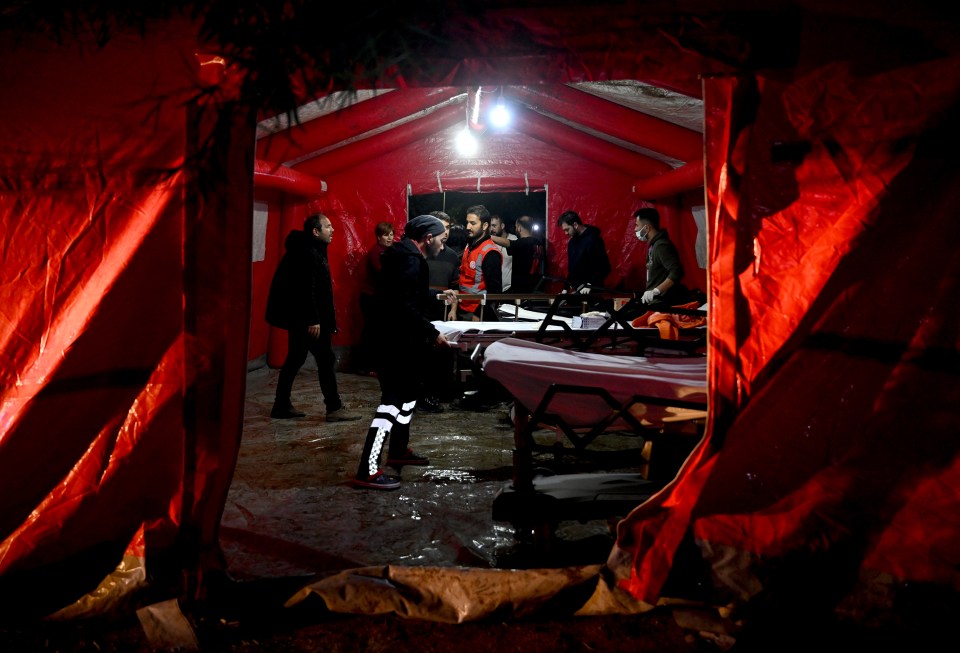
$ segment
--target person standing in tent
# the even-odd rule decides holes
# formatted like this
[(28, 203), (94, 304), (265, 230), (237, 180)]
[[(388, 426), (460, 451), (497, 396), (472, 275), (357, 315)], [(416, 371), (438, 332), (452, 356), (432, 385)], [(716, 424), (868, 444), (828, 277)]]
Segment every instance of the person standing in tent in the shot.
[[(501, 272), (502, 268), (500, 249), (490, 238), (490, 214), (484, 205), (476, 205), (468, 208), (466, 214), (466, 228), (468, 243), (463, 253), (460, 268), (459, 289), (461, 293), (477, 294), (481, 293), (498, 294), (502, 292)], [(457, 303), (457, 319), (467, 321), (480, 321), (480, 300), (462, 300)], [(488, 320), (496, 320), (496, 306), (488, 305), (483, 317)]]
[(590, 287), (602, 288), (611, 268), (606, 248), (600, 229), (592, 225), (584, 225), (579, 214), (569, 209), (559, 216), (557, 224), (568, 238), (568, 267), (567, 282), (570, 287), (577, 290), (586, 290)]
[(450, 227), (448, 239), (443, 249), (448, 249), (457, 255), (458, 266), (464, 250), (466, 248), (468, 240), (465, 228), (463, 225), (452, 223)]
[(516, 222), (517, 240), (512, 242), (507, 249), (508, 256), (513, 259), (513, 275), (512, 290), (516, 293), (531, 293), (536, 289), (542, 277), (542, 268), (544, 256), (544, 248), (542, 240), (535, 233), (533, 219), (529, 216), (521, 216)]
[(512, 275), (513, 259), (509, 254), (509, 249), (512, 243), (517, 240), (517, 236), (513, 233), (508, 232), (504, 219), (498, 215), (493, 215), (490, 219), (490, 235), (491, 239), (499, 248), (501, 255), (501, 279), (503, 292), (510, 292), (512, 288)]
[[(407, 223), (403, 239), (386, 250), (382, 259), (382, 272), (376, 289), (374, 307), (377, 329), (377, 371), (381, 392), (380, 404), (369, 427), (354, 482), (354, 487), (393, 491), (401, 486), (400, 474), (404, 465), (424, 466), (430, 464), (428, 459), (409, 448), (410, 425), (427, 369), (425, 363), (432, 354), (433, 347), (448, 347), (447, 340), (432, 323), (429, 316), (437, 302), (436, 293), (429, 288), (429, 272), (427, 258), (438, 254), (444, 247), (445, 227), (436, 216), (420, 215)], [(389, 441), (386, 468), (380, 468), (381, 452), (388, 437)], [(445, 290), (452, 302), (454, 290)]]
[(646, 261), (646, 287), (641, 299), (644, 304), (672, 306), (689, 301), (688, 290), (682, 283), (684, 271), (676, 248), (665, 229), (660, 230), (660, 213), (654, 208), (641, 208), (634, 212), (636, 237), (642, 242), (648, 243)]
[(381, 258), (384, 251), (391, 246), (394, 240), (394, 226), (388, 222), (380, 222), (375, 227), (375, 243), (368, 252), (365, 258), (364, 273), (362, 277), (359, 298), (359, 303), (363, 320), (363, 327), (361, 333), (358, 361), (356, 368), (359, 374), (368, 374), (372, 368), (372, 348), (371, 323), (373, 319), (371, 313), (371, 308), (377, 279), (381, 270)]
[[(425, 375), (422, 395), (416, 409), (421, 412), (436, 413), (444, 412), (441, 403), (441, 397), (453, 384), (452, 371), (453, 373), (456, 350), (451, 348), (435, 348), (426, 364), (429, 372)], [(460, 257), (445, 244), (450, 233), (451, 219), (447, 213), (438, 210), (428, 214), (440, 219), (445, 228), (444, 239), (445, 245), (436, 255), (426, 258), (429, 269), (429, 283), (431, 290), (435, 293), (458, 289)], [(442, 302), (434, 301), (435, 307), (429, 312), (437, 319), (447, 319), (450, 308)]]
[(331, 220), (320, 212), (306, 218), (302, 231), (290, 231), (285, 242), (285, 250), (272, 279), (266, 307), (266, 321), (272, 326), (286, 330), (288, 334), (287, 354), (279, 373), (274, 404), (270, 414), (273, 419), (303, 418), (306, 414), (295, 409), (290, 401), (293, 383), (309, 352), (315, 359), (328, 422), (358, 420), (361, 416), (347, 411), (339, 394), (335, 369), (336, 358), (332, 348), (332, 336), (337, 330), (331, 275), (327, 255), (327, 249), (334, 232)]
[[(444, 247), (436, 256), (428, 257), (427, 261), (430, 273), (429, 283), (431, 288), (438, 292), (450, 289), (456, 290), (459, 286), (460, 253), (456, 252), (446, 244), (451, 231), (451, 218), (444, 211), (433, 211), (428, 214), (441, 220), (445, 228), (445, 242)], [(430, 312), (435, 315), (435, 319), (444, 319), (448, 317), (447, 307), (438, 301), (436, 310)]]

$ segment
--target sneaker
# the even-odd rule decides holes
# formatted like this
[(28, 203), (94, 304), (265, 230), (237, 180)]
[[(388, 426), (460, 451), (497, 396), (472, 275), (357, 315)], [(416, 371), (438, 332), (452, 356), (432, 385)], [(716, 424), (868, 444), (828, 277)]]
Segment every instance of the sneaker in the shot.
[(440, 401), (435, 397), (425, 397), (418, 402), (417, 408), (419, 412), (434, 413), (442, 413), (445, 409), (440, 405)]
[(393, 490), (398, 489), (401, 485), (400, 479), (393, 477), (389, 477), (381, 471), (378, 472), (365, 479), (357, 478), (353, 479), (352, 483), (354, 487), (383, 490)]
[(334, 422), (353, 421), (361, 419), (362, 415), (348, 412), (345, 407), (341, 407), (336, 410), (331, 412), (327, 412), (326, 417), (326, 422)]
[(274, 405), (269, 416), (274, 419), (288, 419), (305, 417), (307, 415), (303, 412), (297, 411), (289, 404), (285, 406)]
[(401, 457), (388, 457), (387, 462), (386, 460), (387, 465), (398, 467), (405, 465), (422, 466), (429, 466), (429, 459), (416, 453), (411, 449), (408, 448), (406, 452)]

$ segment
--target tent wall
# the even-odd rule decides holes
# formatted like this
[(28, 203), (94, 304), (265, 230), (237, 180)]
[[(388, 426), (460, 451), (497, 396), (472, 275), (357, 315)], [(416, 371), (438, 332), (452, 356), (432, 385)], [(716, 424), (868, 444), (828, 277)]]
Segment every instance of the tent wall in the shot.
[(718, 601), (766, 601), (766, 608), (798, 620), (825, 608), (878, 618), (927, 587), (960, 588), (956, 487), (960, 486), (958, 350), (960, 323), (957, 319), (960, 226), (955, 218), (960, 178), (954, 159), (960, 111), (960, 61), (947, 59), (867, 73), (837, 65), (789, 82), (751, 75), (706, 81), (709, 214), (718, 216), (710, 250), (710, 421), (707, 436), (670, 489), (624, 521), (612, 559), (627, 565), (624, 586), (649, 601), (661, 593), (671, 562), (686, 537), (694, 541), (711, 569), (708, 580)]
[[(194, 29), (172, 22), (157, 27), (150, 38), (118, 36), (104, 48), (83, 39), (3, 41), (0, 79), (7, 96), (0, 108), (0, 239), (5, 255), (0, 293), (0, 368), (2, 392), (0, 434), (0, 594), (9, 598), (8, 608), (37, 611), (59, 608), (91, 590), (118, 564), (126, 546), (159, 580), (181, 579), (184, 568), (217, 567), (219, 552), (216, 533), (239, 443), (244, 389), (250, 278), (250, 208), (252, 201), (253, 116), (241, 110), (221, 115), (217, 99), (200, 103), (194, 94), (200, 83)], [(231, 134), (229, 149), (204, 149), (200, 146), (215, 126)], [(24, 591), (37, 599), (19, 602)]]

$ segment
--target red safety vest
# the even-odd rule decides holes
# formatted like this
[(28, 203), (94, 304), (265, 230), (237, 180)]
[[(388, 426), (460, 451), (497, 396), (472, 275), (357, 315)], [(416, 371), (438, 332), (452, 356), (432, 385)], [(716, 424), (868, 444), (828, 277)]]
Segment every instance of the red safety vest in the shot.
[[(498, 246), (489, 238), (473, 250), (468, 246), (464, 251), (460, 267), (460, 276), (459, 280), (460, 292), (476, 294), (480, 293), (486, 289), (482, 273), (482, 262), (485, 255), (492, 251), (500, 252)], [(459, 303), (460, 309), (472, 313), (476, 311), (480, 304), (478, 300), (464, 300)]]

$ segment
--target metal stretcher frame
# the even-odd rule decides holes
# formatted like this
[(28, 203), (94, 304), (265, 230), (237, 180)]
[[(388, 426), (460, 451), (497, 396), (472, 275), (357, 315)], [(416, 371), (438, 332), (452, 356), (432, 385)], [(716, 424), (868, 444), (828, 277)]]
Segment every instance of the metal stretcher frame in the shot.
[[(611, 291), (596, 291), (586, 295), (567, 293), (548, 295), (537, 293), (509, 294), (459, 294), (458, 298), (480, 301), (481, 317), (487, 302), (514, 302), (518, 308), (521, 302), (529, 300), (548, 301), (549, 307), (540, 322), (539, 328), (532, 332), (507, 331), (503, 325), (518, 321), (519, 310), (515, 312), (515, 319), (477, 323), (477, 333), (465, 334), (467, 340), (472, 341), (470, 346), (488, 344), (506, 337), (530, 339), (541, 344), (563, 343), (564, 348), (586, 351), (607, 349), (618, 350), (627, 342), (635, 347), (637, 353), (664, 344), (656, 328), (634, 328), (627, 316), (644, 307), (635, 293)], [(570, 320), (559, 315), (559, 311), (566, 305), (580, 303), (585, 310), (588, 301), (585, 297), (601, 300), (625, 300), (622, 306), (611, 312), (610, 317), (597, 328), (574, 328)], [(685, 334), (680, 340), (670, 341), (668, 348), (679, 353), (690, 355), (706, 347), (705, 330), (697, 330), (692, 336)], [(668, 307), (662, 311), (681, 315), (704, 316), (706, 311)], [(438, 293), (437, 298), (441, 301), (445, 296)]]
[[(556, 522), (566, 519), (599, 519), (623, 516), (625, 509), (634, 507), (657, 491), (672, 478), (703, 433), (706, 414), (706, 370), (703, 366), (703, 401), (661, 396), (640, 392), (618, 398), (600, 384), (551, 382), (527, 390), (524, 395), (539, 394), (539, 400), (531, 409), (515, 396), (514, 411), (513, 481), (498, 494), (493, 504), (494, 520), (512, 522), (519, 538), (532, 535), (539, 548), (546, 547)], [(599, 462), (615, 462), (615, 467), (622, 468), (624, 458), (633, 454), (639, 460), (648, 442), (652, 449), (646, 471), (641, 474), (565, 474), (547, 479), (538, 477), (535, 453), (551, 454), (558, 462), (564, 456)], [(567, 417), (570, 410), (577, 410), (570, 396), (588, 396), (600, 400), (610, 411), (588, 426)], [(614, 451), (593, 451), (588, 448), (602, 435), (614, 432), (643, 440), (642, 446)], [(692, 411), (685, 415), (661, 416), (644, 423), (630, 410), (639, 404)], [(539, 443), (533, 435), (546, 426), (562, 434), (571, 446), (559, 441), (549, 444)], [(509, 367), (488, 376), (502, 382)], [(683, 375), (677, 375), (677, 388), (687, 392)], [(527, 362), (510, 358), (509, 366), (522, 366)], [(591, 367), (590, 376), (602, 375), (602, 370)], [(575, 363), (565, 359), (563, 369)], [(544, 367), (542, 360), (530, 363)], [(560, 355), (575, 353), (557, 350)], [(590, 415), (601, 412), (595, 408)]]

